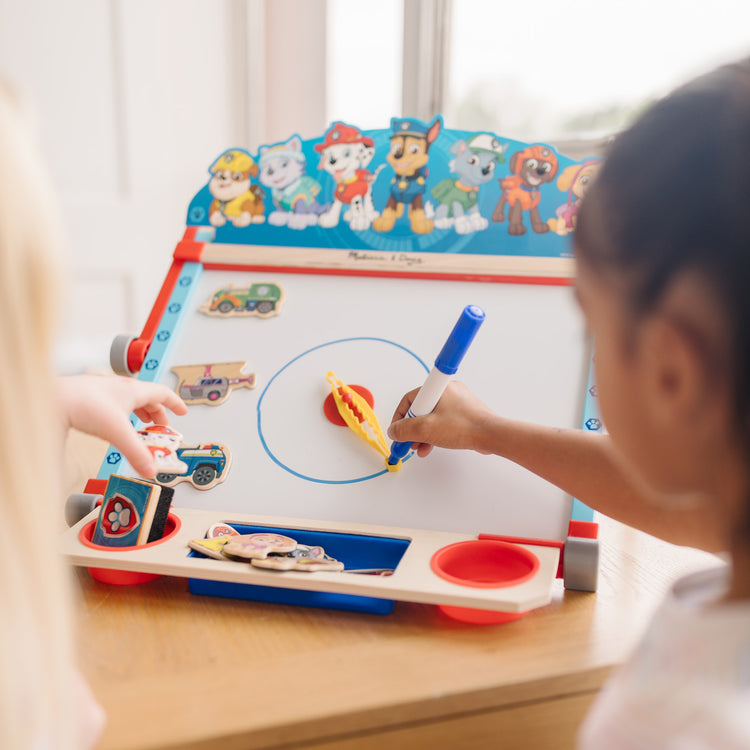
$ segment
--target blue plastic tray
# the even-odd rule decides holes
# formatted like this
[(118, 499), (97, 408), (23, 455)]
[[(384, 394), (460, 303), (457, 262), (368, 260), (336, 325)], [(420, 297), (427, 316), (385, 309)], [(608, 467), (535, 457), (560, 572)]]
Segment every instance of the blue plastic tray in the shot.
[[(326, 532), (247, 525), (232, 525), (241, 534), (264, 533), (277, 533), (290, 536), (301, 544), (312, 546), (322, 546), (329, 555), (344, 563), (346, 569), (396, 568), (409, 545), (409, 540), (334, 532)], [(395, 604), (394, 600), (354, 595), (244, 584), (189, 578), (189, 590), (194, 594), (304, 606), (385, 615), (391, 612)], [(191, 551), (190, 556), (201, 556), (198, 552)]]

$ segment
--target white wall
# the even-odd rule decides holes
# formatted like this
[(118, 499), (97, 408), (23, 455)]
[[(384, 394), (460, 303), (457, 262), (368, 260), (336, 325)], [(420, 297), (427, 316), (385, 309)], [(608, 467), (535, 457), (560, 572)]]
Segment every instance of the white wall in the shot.
[(0, 0), (0, 73), (26, 95), (36, 113), (42, 150), (50, 165), (66, 213), (70, 248), (70, 274), (66, 307), (61, 318), (61, 366), (66, 369), (106, 364), (110, 342), (117, 333), (139, 334), (182, 234), (188, 202), (207, 178), (207, 167), (222, 150), (231, 146), (257, 147), (260, 143), (295, 132), (319, 132), (325, 125), (325, 0), (300, 3), (293, 0), (71, 0)]

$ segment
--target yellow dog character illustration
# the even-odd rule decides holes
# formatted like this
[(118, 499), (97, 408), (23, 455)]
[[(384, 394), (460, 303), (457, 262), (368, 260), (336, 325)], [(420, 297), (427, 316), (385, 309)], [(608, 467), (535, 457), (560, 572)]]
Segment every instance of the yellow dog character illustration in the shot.
[(220, 156), (210, 168), (211, 177), (208, 188), (213, 198), (209, 211), (209, 222), (216, 227), (224, 226), (228, 220), (236, 227), (245, 227), (253, 223), (261, 223), (265, 220), (263, 199), (264, 191), (259, 185), (251, 185), (251, 178), (258, 175), (258, 166), (248, 154), (239, 150), (229, 150)]

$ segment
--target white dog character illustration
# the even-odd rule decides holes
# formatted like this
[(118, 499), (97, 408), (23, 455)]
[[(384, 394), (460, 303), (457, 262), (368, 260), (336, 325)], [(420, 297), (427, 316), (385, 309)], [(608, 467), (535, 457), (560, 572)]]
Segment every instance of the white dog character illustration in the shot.
[(351, 230), (362, 231), (369, 229), (373, 220), (379, 216), (379, 212), (375, 211), (372, 200), (372, 185), (377, 175), (365, 169), (372, 159), (375, 151), (373, 139), (362, 134), (357, 128), (338, 122), (327, 131), (324, 141), (315, 145), (314, 149), (321, 154), (319, 168), (329, 173), (335, 181), (334, 202), (330, 209), (319, 218), (319, 225), (326, 228), (338, 225), (343, 205), (348, 207), (344, 214), (344, 220), (349, 223)]

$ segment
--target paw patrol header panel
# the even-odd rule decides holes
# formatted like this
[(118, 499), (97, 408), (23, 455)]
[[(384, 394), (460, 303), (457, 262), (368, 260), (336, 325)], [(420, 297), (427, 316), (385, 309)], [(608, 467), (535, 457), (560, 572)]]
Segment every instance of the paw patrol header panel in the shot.
[(445, 129), (440, 115), (428, 123), (408, 118), (392, 118), (389, 128), (364, 131), (345, 123), (335, 122), (318, 138), (303, 140), (297, 135), (259, 148), (257, 155), (236, 147), (219, 155), (209, 168), (208, 182), (193, 199), (188, 210), (187, 225), (215, 227), (215, 244), (341, 249), (401, 253), (463, 254), (477, 256), (507, 256), (561, 259), (572, 257), (570, 240), (580, 202), (599, 165), (595, 158), (575, 162), (544, 144), (526, 144), (489, 133)]

